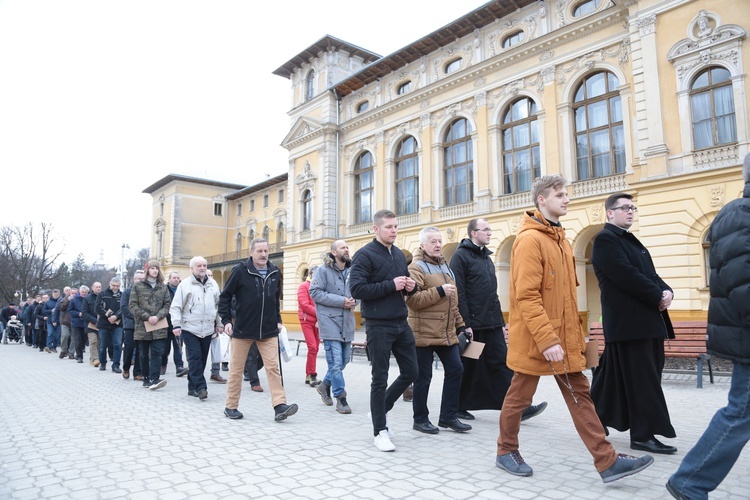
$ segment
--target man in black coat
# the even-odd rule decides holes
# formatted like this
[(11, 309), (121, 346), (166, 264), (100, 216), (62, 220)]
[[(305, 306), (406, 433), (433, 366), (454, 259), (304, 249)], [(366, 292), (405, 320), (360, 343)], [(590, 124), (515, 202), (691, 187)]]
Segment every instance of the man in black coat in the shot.
[(678, 450), (657, 440), (656, 435), (673, 438), (677, 435), (671, 423), (661, 384), (661, 378), (665, 360), (664, 343), (665, 338), (675, 338), (667, 310), (673, 299), (673, 291), (658, 275), (648, 250), (629, 230), (633, 223), (636, 210), (630, 194), (616, 193), (607, 198), (605, 205), (607, 222), (604, 228), (594, 239), (591, 258), (601, 293), (605, 347), (592, 382), (591, 396), (603, 425), (622, 431), (630, 429), (631, 448), (655, 453), (672, 454)]
[[(476, 218), (469, 221), (467, 230), (468, 238), (463, 239), (451, 258), (450, 267), (454, 273), (459, 300), (458, 305), (466, 326), (466, 331), (475, 340), (486, 344), (478, 360), (461, 357), (464, 370), (460, 393), (458, 418), (472, 421), (475, 417), (467, 410), (500, 410), (514, 374), (506, 365), (508, 327), (505, 323), (497, 291), (498, 287), (494, 264), (491, 257), (493, 253), (487, 246), (491, 238), (492, 231), (487, 220)], [(531, 405), (523, 412), (522, 421), (542, 413), (548, 404), (544, 402), (537, 405)]]
[(727, 203), (712, 222), (709, 234), (710, 252), (710, 298), (708, 316), (708, 353), (731, 360), (733, 364), (731, 384), (728, 396), (728, 405), (718, 411), (697, 443), (685, 456), (678, 470), (667, 482), (667, 490), (677, 499), (708, 499), (708, 493), (716, 489), (732, 468), (750, 437), (750, 265), (750, 239), (747, 232), (750, 227), (750, 154), (744, 158), (743, 175), (745, 184), (742, 198)]
[[(404, 253), (394, 245), (398, 230), (398, 219), (391, 210), (380, 210), (373, 216), (375, 239), (356, 252), (353, 259), (349, 276), (350, 291), (353, 299), (361, 300), (361, 312), (365, 322), (368, 353), (370, 357), (372, 378), (370, 396), (370, 404), (375, 446), (382, 452), (394, 451), (395, 447), (391, 441), (392, 435), (387, 425), (386, 414), (409, 385), (417, 378), (418, 372), (414, 335), (407, 321), (408, 311), (405, 301), (407, 297), (416, 292), (416, 282), (410, 277)], [(400, 373), (389, 387), (387, 383), (391, 351), (397, 361)]]

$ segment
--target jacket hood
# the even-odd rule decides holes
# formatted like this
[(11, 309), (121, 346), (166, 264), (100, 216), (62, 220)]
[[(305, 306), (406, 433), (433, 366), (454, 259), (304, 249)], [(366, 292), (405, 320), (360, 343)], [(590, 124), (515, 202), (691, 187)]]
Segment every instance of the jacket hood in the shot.
[(559, 228), (553, 227), (541, 213), (541, 212), (537, 210), (535, 211), (526, 211), (518, 231), (518, 235), (526, 231), (535, 230), (544, 233), (550, 237), (557, 239), (558, 235), (557, 234)]
[[(325, 256), (323, 261), (323, 265), (327, 267), (332, 268), (335, 266), (338, 267), (336, 263), (335, 258), (333, 254), (329, 252)], [(351, 260), (345, 263), (345, 268), (349, 268), (351, 265)]]
[(462, 247), (468, 249), (473, 252), (480, 255), (485, 256), (485, 257), (493, 254), (493, 252), (486, 247), (480, 247), (472, 242), (470, 238), (465, 238), (460, 241), (459, 248)]
[(444, 256), (436, 259), (424, 253), (424, 252), (420, 247), (413, 253), (413, 262), (424, 261), (431, 264), (440, 265), (446, 262)]

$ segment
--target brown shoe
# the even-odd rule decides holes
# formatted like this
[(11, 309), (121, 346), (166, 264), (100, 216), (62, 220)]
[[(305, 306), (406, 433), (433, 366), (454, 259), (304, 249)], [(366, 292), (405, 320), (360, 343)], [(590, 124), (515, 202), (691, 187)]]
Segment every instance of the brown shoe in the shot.
[(134, 380), (137, 381), (141, 381), (143, 380), (143, 376), (139, 375), (135, 375), (137, 376), (134, 376)]
[(259, 385), (253, 385), (255, 386), (251, 386), (251, 390), (255, 392), (264, 392), (264, 389)]
[(408, 402), (414, 401), (413, 400), (413, 384), (412, 384), (404, 391), (403, 396), (403, 401)]
[(214, 381), (220, 384), (226, 384), (227, 382), (227, 380), (223, 378), (220, 374), (210, 375), (210, 380)]
[(129, 379), (130, 375), (129, 371), (130, 370), (126, 369), (122, 371), (122, 375), (124, 379)]
[(94, 360), (93, 365), (95, 367), (99, 367), (100, 365), (100, 361), (98, 360)]

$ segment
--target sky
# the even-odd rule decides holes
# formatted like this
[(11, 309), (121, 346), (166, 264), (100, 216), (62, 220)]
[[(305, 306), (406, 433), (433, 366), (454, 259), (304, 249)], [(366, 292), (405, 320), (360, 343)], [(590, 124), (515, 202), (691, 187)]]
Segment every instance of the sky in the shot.
[(166, 175), (173, 173), (249, 185), (288, 171), (288, 152), (279, 145), (290, 129), (291, 82), (271, 72), (327, 34), (385, 56), (482, 5), (485, 1), (412, 0), (344, 1), (171, 0), (0, 0), (0, 173), (0, 226), (45, 222), (53, 225), (62, 260), (70, 264), (80, 252), (87, 262), (115, 266), (151, 243), (151, 197), (141, 191)]

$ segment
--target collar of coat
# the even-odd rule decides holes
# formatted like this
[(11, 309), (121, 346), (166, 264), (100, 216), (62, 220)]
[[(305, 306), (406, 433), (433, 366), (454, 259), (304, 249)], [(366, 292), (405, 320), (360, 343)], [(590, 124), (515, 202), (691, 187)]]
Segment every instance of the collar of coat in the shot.
[(560, 225), (552, 225), (539, 210), (534, 211), (526, 211), (520, 227), (518, 233), (528, 230), (536, 230), (545, 233), (550, 237), (556, 239), (560, 237), (560, 233), (564, 238), (564, 228)]
[(467, 249), (474, 253), (478, 254), (483, 257), (486, 257), (494, 253), (486, 247), (481, 247), (473, 243), (470, 238), (463, 238), (459, 246)]
[(623, 236), (627, 234), (631, 234), (629, 230), (626, 229), (609, 222), (606, 222), (604, 228), (605, 228), (619, 236)]
[[(245, 266), (248, 271), (257, 273), (257, 269), (254, 265), (251, 256), (246, 261), (241, 263), (241, 264)], [(267, 275), (274, 271), (278, 269), (270, 260), (267, 263)]]
[[(326, 267), (339, 269), (338, 264), (336, 261), (335, 256), (331, 253), (329, 252), (326, 256), (324, 260), (324, 264)], [(351, 260), (347, 262), (346, 261), (344, 269), (351, 267)]]
[(415, 251), (413, 255), (413, 263), (421, 260), (433, 265), (439, 266), (445, 263), (445, 259), (442, 257), (436, 259), (432, 257), (427, 254), (420, 248)]

